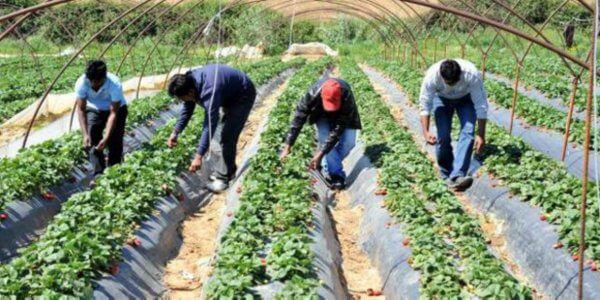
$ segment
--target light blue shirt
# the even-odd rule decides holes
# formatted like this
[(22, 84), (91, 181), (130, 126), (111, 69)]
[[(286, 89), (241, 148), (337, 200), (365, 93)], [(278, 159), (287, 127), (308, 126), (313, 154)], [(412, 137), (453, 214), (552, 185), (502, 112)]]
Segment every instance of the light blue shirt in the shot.
[(113, 74), (108, 73), (105, 81), (101, 88), (97, 91), (94, 91), (91, 86), (90, 80), (88, 80), (85, 74), (79, 77), (75, 86), (76, 97), (87, 101), (87, 108), (92, 108), (103, 111), (109, 111), (112, 103), (119, 102), (121, 106), (128, 105), (123, 93), (122, 86), (118, 77)]

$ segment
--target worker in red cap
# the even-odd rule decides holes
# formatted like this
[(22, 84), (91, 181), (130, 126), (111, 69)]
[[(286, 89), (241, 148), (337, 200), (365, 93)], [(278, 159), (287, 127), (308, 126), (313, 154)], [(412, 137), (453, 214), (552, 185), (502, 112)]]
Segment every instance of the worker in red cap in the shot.
[(280, 156), (282, 160), (288, 156), (304, 124), (308, 120), (310, 124), (316, 124), (318, 135), (319, 149), (310, 162), (309, 168), (315, 170), (324, 170), (326, 180), (333, 189), (340, 190), (345, 188), (346, 175), (343, 169), (342, 162), (354, 147), (356, 142), (357, 130), (362, 129), (359, 114), (350, 85), (345, 80), (324, 77), (314, 84), (300, 101), (297, 106), (295, 114), (282, 151)]

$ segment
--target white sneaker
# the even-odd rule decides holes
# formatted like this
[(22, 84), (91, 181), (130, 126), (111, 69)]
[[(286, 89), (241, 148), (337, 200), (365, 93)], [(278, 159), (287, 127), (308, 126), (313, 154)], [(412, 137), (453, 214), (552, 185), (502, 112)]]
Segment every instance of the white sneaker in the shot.
[(207, 186), (207, 187), (211, 192), (216, 193), (220, 193), (224, 191), (228, 188), (229, 185), (228, 182), (218, 179), (211, 181)]

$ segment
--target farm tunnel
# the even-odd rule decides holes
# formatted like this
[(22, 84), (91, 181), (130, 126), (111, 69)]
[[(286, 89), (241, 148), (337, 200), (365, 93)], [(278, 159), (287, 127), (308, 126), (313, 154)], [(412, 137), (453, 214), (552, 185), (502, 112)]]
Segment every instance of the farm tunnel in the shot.
[[(169, 0), (91, 1), (67, 0), (7, 0), (0, 4), (0, 217), (0, 294), (20, 297), (65, 295), (100, 298), (141, 297), (207, 298), (252, 296), (270, 299), (306, 296), (330, 299), (381, 297), (399, 299), (463, 297), (595, 299), (600, 296), (600, 200), (598, 168), (596, 80), (597, 0), (484, 0), (244, 0), (222, 1)], [(227, 192), (215, 196), (207, 190), (208, 170), (216, 163), (211, 154), (200, 173), (184, 172), (204, 117), (196, 115), (177, 149), (166, 150), (165, 142), (182, 107), (164, 92), (170, 76), (212, 63), (228, 64), (248, 73), (259, 93), (238, 145), (239, 170)], [(473, 157), (469, 172), (474, 178), (474, 185), (464, 193), (447, 190), (437, 172), (435, 148), (422, 139), (418, 106), (423, 71), (444, 58), (463, 58), (477, 66), (490, 103), (485, 148)], [(321, 76), (340, 77), (351, 84), (363, 124), (356, 145), (343, 164), (348, 174), (346, 191), (332, 192), (321, 174), (304, 171), (317, 146), (314, 129), (305, 127), (289, 162), (276, 159), (297, 102)], [(109, 71), (120, 78), (130, 112), (124, 140), (125, 163), (109, 168), (92, 189), (86, 153), (81, 151), (73, 87), (90, 59), (106, 60)], [(302, 44), (318, 41), (317, 52), (302, 55)]]

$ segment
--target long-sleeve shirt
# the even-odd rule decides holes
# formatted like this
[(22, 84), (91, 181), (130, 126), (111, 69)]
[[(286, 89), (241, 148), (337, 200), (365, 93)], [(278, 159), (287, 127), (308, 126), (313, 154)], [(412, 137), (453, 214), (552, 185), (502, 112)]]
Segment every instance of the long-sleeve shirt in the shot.
[(241, 71), (225, 65), (207, 65), (187, 72), (185, 76), (191, 76), (195, 81), (197, 92), (197, 97), (196, 101), (185, 101), (180, 116), (175, 126), (175, 133), (179, 134), (185, 129), (194, 112), (196, 105), (203, 107), (205, 111), (205, 115), (202, 134), (197, 149), (197, 154), (204, 155), (208, 151), (210, 143), (210, 137), (214, 136), (215, 131), (219, 120), (219, 112), (222, 107), (229, 107), (247, 99), (245, 96), (256, 92), (254, 85), (249, 77)]
[(329, 77), (323, 77), (313, 85), (297, 105), (295, 115), (293, 119), (292, 124), (286, 138), (286, 144), (292, 146), (295, 142), (303, 126), (308, 118), (310, 125), (322, 118), (327, 118), (331, 125), (330, 133), (326, 142), (321, 149), (324, 153), (329, 153), (339, 141), (341, 135), (345, 129), (361, 129), (362, 127), (358, 111), (350, 85), (346, 81), (339, 79), (335, 79), (341, 84), (343, 91), (341, 109), (336, 113), (326, 113), (323, 108), (321, 94), (322, 86)]
[(440, 74), (440, 66), (443, 61), (438, 62), (431, 66), (427, 71), (422, 84), (419, 100), (420, 104), (420, 114), (423, 116), (429, 116), (433, 108), (433, 99), (436, 97), (453, 100), (454, 99), (460, 99), (470, 94), (475, 107), (476, 113), (478, 119), (487, 119), (488, 103), (487, 97), (479, 70), (471, 62), (460, 59), (455, 59), (460, 66), (462, 72), (459, 81), (455, 84), (451, 86), (446, 84)]

